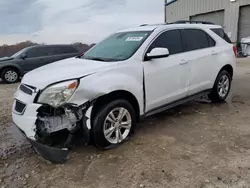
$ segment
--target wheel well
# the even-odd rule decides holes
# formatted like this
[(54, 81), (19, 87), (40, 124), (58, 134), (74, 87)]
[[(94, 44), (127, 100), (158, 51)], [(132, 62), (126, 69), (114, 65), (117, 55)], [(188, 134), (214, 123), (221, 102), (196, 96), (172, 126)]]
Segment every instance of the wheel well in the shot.
[(134, 95), (127, 91), (121, 90), (117, 90), (119, 91), (114, 91), (105, 95), (102, 96), (98, 98), (97, 99), (94, 104), (94, 106), (91, 115), (91, 117), (92, 121), (98, 111), (103, 105), (107, 104), (112, 101), (118, 99), (124, 99), (128, 101), (132, 105), (135, 110), (136, 114), (136, 118), (138, 122), (140, 114), (139, 104), (137, 100)]
[(221, 73), (222, 70), (226, 70), (231, 76), (232, 79), (233, 77), (233, 67), (230, 65), (225, 65), (220, 71)]
[[(15, 70), (20, 74), (20, 70), (16, 67), (12, 66), (5, 66), (7, 67), (2, 67), (0, 70), (0, 75), (2, 75), (2, 72), (6, 69), (11, 68)], [(19, 74), (19, 76), (20, 76), (20, 75)]]

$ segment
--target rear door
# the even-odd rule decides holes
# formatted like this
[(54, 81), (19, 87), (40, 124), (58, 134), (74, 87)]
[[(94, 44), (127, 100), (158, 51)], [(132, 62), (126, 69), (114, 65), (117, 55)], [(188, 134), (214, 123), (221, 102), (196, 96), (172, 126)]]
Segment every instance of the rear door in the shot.
[(49, 55), (47, 59), (46, 64), (49, 64), (60, 60), (63, 59), (62, 56), (62, 51), (60, 46), (50, 46), (47, 48), (49, 52)]
[(203, 30), (199, 29), (182, 29), (181, 31), (184, 44), (184, 49), (185, 53), (184, 53), (186, 57), (191, 69), (190, 72), (189, 95), (192, 95), (211, 88), (213, 85), (211, 77), (211, 74), (213, 74), (215, 65), (216, 67), (217, 57), (218, 53), (214, 47), (216, 44), (214, 40)]

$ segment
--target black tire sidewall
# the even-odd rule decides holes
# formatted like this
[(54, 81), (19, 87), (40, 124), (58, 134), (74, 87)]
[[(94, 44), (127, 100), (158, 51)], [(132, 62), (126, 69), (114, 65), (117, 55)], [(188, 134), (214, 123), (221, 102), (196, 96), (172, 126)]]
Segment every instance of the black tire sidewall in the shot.
[[(211, 96), (212, 94), (212, 97), (213, 101), (220, 102), (220, 101), (224, 101), (228, 96), (231, 90), (231, 87), (232, 77), (226, 70), (222, 70), (217, 77), (217, 78), (214, 85), (213, 90)], [(227, 94), (223, 97), (220, 96), (218, 92), (218, 85), (220, 80), (222, 76), (223, 76), (226, 75), (229, 79), (229, 88)]]
[[(105, 105), (99, 110), (94, 118), (92, 131), (94, 144), (95, 144), (97, 148), (102, 149), (107, 149), (118, 146), (130, 138), (134, 132), (136, 123), (136, 116), (135, 111), (132, 105), (127, 101), (122, 99), (117, 99), (119, 100), (115, 100), (106, 105)], [(113, 144), (107, 141), (104, 135), (103, 128), (105, 119), (110, 112), (111, 111), (115, 108), (117, 108), (118, 107), (122, 107), (126, 109), (127, 109), (131, 116), (132, 122), (132, 126), (129, 134), (127, 138), (122, 142), (118, 144)]]
[[(4, 69), (1, 73), (1, 78), (3, 82), (9, 84), (18, 82), (20, 76), (19, 72), (15, 69), (11, 68), (6, 68), (8, 69)], [(5, 79), (5, 75), (7, 71), (11, 71), (9, 70), (16, 72), (17, 74), (17, 79), (15, 81), (11, 82), (9, 82), (9, 81)]]

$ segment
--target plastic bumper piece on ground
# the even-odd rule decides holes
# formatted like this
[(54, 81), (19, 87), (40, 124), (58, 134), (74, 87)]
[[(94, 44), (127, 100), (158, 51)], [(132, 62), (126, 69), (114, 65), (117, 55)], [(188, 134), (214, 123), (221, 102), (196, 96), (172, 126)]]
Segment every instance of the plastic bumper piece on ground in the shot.
[(68, 148), (58, 148), (52, 147), (39, 143), (32, 139), (28, 138), (24, 132), (14, 123), (14, 124), (24, 137), (31, 143), (34, 148), (44, 159), (48, 160), (53, 163), (57, 164), (61, 164), (66, 162), (68, 157), (69, 152)]
[(50, 147), (46, 145), (44, 145), (33, 140), (29, 138), (27, 138), (30, 143), (32, 144), (35, 149), (43, 158), (52, 162), (52, 163), (61, 164), (66, 162), (69, 152), (68, 148), (60, 148)]

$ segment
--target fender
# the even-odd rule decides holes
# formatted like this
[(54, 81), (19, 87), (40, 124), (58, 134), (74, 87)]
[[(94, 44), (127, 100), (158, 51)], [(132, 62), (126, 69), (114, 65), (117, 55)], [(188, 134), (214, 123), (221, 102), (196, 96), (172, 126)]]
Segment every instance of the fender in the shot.
[(17, 69), (20, 73), (20, 75), (23, 75), (24, 74), (20, 66), (17, 64), (13, 62), (9, 62), (7, 61), (3, 63), (0, 63), (0, 72), (2, 72), (2, 70), (6, 68), (13, 67)]
[[(218, 75), (222, 68), (228, 65), (232, 67), (233, 71), (233, 76), (232, 80), (235, 77), (236, 61), (235, 57), (233, 53), (233, 50), (229, 56), (228, 53), (221, 53), (218, 57), (219, 60), (218, 61), (219, 65), (214, 68), (213, 76), (211, 76), (212, 80), (211, 84), (212, 83), (214, 83)], [(228, 51), (230, 51), (229, 49)]]
[[(99, 97), (105, 95), (114, 91), (121, 90), (127, 91), (134, 95), (138, 102), (140, 110), (140, 115), (144, 113), (144, 105), (143, 72), (142, 68), (139, 68), (139, 71), (137, 68), (136, 72), (140, 71), (139, 75), (138, 73), (132, 75), (127, 73), (125, 69), (124, 72), (118, 71), (110, 71), (106, 72), (106, 71), (93, 74), (83, 78), (80, 80), (80, 84), (77, 90), (70, 100), (69, 102), (74, 103), (80, 105), (98, 98)], [(134, 71), (130, 71), (130, 73), (132, 72)]]

